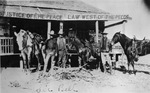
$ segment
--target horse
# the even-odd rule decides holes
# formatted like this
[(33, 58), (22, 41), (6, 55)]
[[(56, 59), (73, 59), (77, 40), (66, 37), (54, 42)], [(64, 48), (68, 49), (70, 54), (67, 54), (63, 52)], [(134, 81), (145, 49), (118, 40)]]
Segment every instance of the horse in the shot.
[[(45, 41), (43, 46), (42, 47), (42, 53), (44, 61), (44, 71), (43, 72), (45, 73), (43, 73), (45, 76), (47, 71), (48, 73), (48, 69), (49, 59), (51, 59), (51, 69), (50, 67), (51, 71), (52, 72), (53, 72), (54, 64), (55, 66), (55, 60), (56, 62), (55, 57), (57, 56), (58, 48), (57, 42), (57, 38), (51, 38), (49, 39), (48, 39)], [(54, 73), (50, 73), (52, 74)]]
[[(80, 41), (78, 38), (74, 37), (71, 37), (67, 36), (65, 37), (66, 41), (66, 45), (67, 55), (67, 61), (69, 61), (69, 65), (70, 65), (72, 60), (71, 60), (74, 56), (78, 56), (78, 59), (76, 60), (80, 60), (79, 63), (80, 66), (81, 64), (81, 60), (80, 59), (81, 57), (79, 55), (79, 51), (81, 54), (81, 48), (85, 47), (84, 46)], [(82, 58), (82, 60), (83, 60), (83, 59)]]
[(95, 62), (97, 70), (100, 65), (101, 60), (102, 62), (101, 57), (101, 44), (96, 42), (95, 41), (95, 37), (91, 35), (89, 35), (89, 40), (86, 40), (85, 44), (86, 46), (89, 50), (88, 52), (89, 54), (87, 60), (88, 58), (88, 62), (92, 62), (94, 59), (96, 63)]
[(129, 68), (130, 65), (132, 65), (133, 69), (133, 74), (134, 72), (135, 75), (136, 71), (134, 67), (134, 62), (138, 61), (137, 48), (136, 49), (137, 45), (137, 42), (136, 44), (134, 39), (131, 39), (124, 34), (120, 33), (121, 32), (116, 32), (113, 37), (111, 41), (111, 46), (112, 46), (117, 43), (119, 42), (121, 45), (127, 58), (128, 64), (128, 70), (130, 74), (132, 72)]
[(41, 70), (41, 61), (43, 61), (39, 58), (41, 58), (40, 53), (41, 53), (40, 48), (40, 46), (39, 48), (41, 42), (43, 39), (40, 35), (36, 34), (38, 36), (34, 36), (36, 35), (31, 33), (31, 32), (23, 30), (22, 28), (19, 33), (14, 32), (15, 36), (16, 36), (16, 40), (19, 47), (19, 49), (21, 52), (21, 57), (23, 58), (24, 66), (24, 70), (27, 71), (27, 70), (31, 71), (30, 67), (31, 63), (31, 59), (32, 55), (35, 55), (37, 59), (38, 63), (38, 65), (36, 69), (37, 70)]
[(72, 56), (73, 55), (77, 55), (78, 56), (79, 66), (81, 66), (85, 67), (86, 65), (87, 59), (88, 61), (89, 50), (85, 45), (85, 41), (80, 40), (76, 35), (76, 32), (74, 31), (70, 31), (68, 34), (68, 36), (66, 36), (66, 46), (68, 54), (67, 52), (67, 58), (69, 61), (70, 62), (72, 61), (70, 60)]
[[(68, 48), (67, 46), (68, 50), (75, 50), (72, 52), (74, 52), (78, 53), (79, 59), (80, 59), (79, 64), (84, 67), (86, 68), (90, 66), (93, 60), (96, 60), (94, 61), (99, 62), (100, 60), (100, 48), (99, 44), (96, 44), (98, 43), (91, 41), (95, 38), (91, 36), (90, 38), (89, 36), (89, 40), (81, 40), (77, 37), (75, 32), (71, 31), (68, 35), (66, 42), (67, 41)], [(96, 63), (96, 68), (98, 68), (99, 64)], [(95, 58), (92, 58), (93, 57)]]
[(138, 53), (139, 56), (143, 56), (149, 54), (150, 54), (150, 40), (144, 38), (143, 40), (139, 40), (135, 38), (137, 37), (134, 37), (135, 41), (137, 45), (136, 47), (138, 52)]

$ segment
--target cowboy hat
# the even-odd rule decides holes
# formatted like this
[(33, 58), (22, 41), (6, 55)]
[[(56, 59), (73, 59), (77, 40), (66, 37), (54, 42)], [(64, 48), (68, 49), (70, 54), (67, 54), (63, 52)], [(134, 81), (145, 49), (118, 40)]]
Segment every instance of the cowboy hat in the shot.
[(109, 33), (103, 33), (105, 32), (101, 33), (103, 35), (107, 35)]
[(63, 30), (61, 28), (58, 33), (59, 34), (63, 34)]
[(73, 28), (69, 28), (69, 31), (73, 31)]
[(55, 35), (53, 29), (51, 32), (50, 30), (50, 35)]

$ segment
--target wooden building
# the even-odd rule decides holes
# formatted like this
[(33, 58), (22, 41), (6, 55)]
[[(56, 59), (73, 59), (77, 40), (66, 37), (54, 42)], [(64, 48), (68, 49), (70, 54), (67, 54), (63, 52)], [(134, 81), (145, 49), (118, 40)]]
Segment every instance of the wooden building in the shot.
[(109, 27), (112, 25), (106, 26), (105, 27), (105, 22), (107, 21), (120, 20), (122, 25), (122, 23), (126, 22), (123, 20), (127, 20), (131, 18), (127, 15), (114, 15), (86, 4), (84, 2), (77, 0), (1, 0), (0, 3), (0, 55), (14, 55), (16, 51), (18, 53), (17, 46), (14, 47), (16, 44), (14, 40), (15, 36), (14, 38), (13, 32), (16, 31), (18, 32), (21, 29), (27, 30), (41, 34), (44, 38), (49, 38), (49, 34), (51, 30), (54, 30), (56, 34), (61, 29), (66, 33), (71, 28), (72, 28), (76, 31), (77, 31), (78, 36), (82, 38), (82, 37), (87, 38), (89, 37), (87, 37), (90, 32), (94, 32), (96, 37), (96, 42), (98, 42), (99, 33), (100, 33), (104, 32), (105, 28)]

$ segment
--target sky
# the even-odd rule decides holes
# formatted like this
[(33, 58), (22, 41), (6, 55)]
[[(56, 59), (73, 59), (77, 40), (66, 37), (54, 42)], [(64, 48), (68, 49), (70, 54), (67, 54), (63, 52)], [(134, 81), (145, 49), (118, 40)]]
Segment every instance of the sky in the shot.
[[(84, 2), (95, 7), (103, 10), (107, 12), (109, 12), (113, 14), (124, 15), (128, 15), (133, 18), (131, 19), (133, 20), (128, 20), (128, 21), (125, 25), (125, 33), (128, 37), (133, 38), (134, 34), (135, 35), (137, 39), (143, 39), (144, 37), (148, 39), (150, 39), (150, 10), (147, 9), (145, 2), (144, 4), (144, 0), (81, 0)], [(108, 38), (110, 38), (111, 39), (115, 33), (115, 32), (122, 31), (123, 27), (123, 25), (119, 25), (112, 27), (108, 28), (104, 29), (106, 30), (104, 31), (108, 33)], [(108, 21), (110, 22), (106, 22), (105, 26), (106, 25), (113, 23), (116, 23), (116, 21)]]

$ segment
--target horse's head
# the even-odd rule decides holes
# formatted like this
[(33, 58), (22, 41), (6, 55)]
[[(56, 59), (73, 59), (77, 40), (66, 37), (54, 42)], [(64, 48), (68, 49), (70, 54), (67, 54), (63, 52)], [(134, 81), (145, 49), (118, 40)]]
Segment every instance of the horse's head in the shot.
[(37, 43), (40, 43), (44, 41), (44, 38), (40, 35), (36, 33), (33, 33), (33, 36)]
[(113, 46), (115, 44), (119, 42), (122, 34), (120, 32), (116, 32), (111, 41), (111, 45)]
[(25, 31), (21, 29), (19, 33), (14, 32), (15, 37), (16, 35), (16, 40), (19, 47), (19, 50), (22, 50), (23, 48), (23, 41), (24, 37), (23, 37), (26, 32), (27, 31)]
[(90, 35), (89, 37), (89, 41), (90, 43), (94, 43), (95, 41), (95, 40), (94, 36)]
[(31, 32), (29, 33), (28, 33), (24, 30), (21, 29), (19, 33), (14, 32), (15, 36), (16, 36), (16, 40), (19, 47), (19, 50), (21, 50), (25, 48), (23, 47), (30, 46), (32, 45), (32, 36), (30, 36)]
[(40, 34), (34, 33), (33, 32), (34, 40), (34, 44), (40, 45), (39, 46), (40, 50), (41, 49), (43, 44), (44, 44), (44, 40), (45, 40)]

